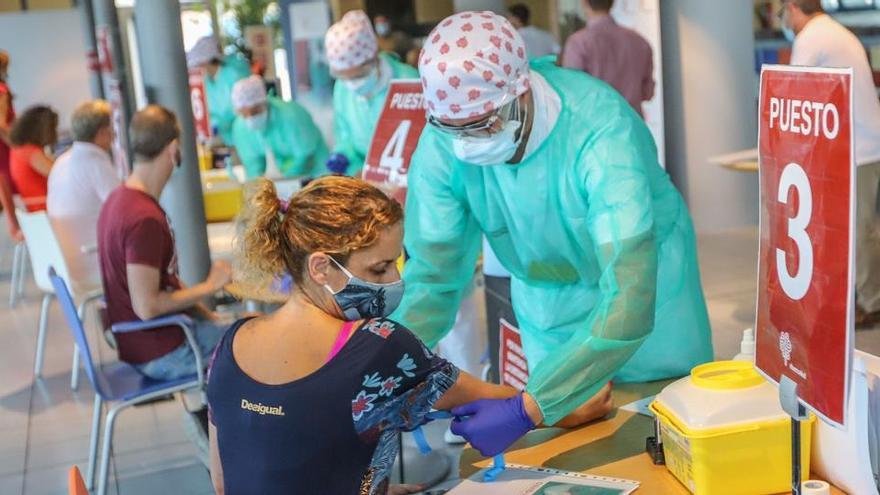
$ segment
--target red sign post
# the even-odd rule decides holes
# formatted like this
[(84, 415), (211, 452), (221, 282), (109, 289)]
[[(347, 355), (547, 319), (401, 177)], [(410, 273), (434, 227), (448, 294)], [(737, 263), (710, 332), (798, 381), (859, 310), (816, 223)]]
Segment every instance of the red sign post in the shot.
[(411, 159), (426, 121), (425, 114), (425, 106), (420, 80), (393, 80), (391, 84), (365, 161), (362, 178), (383, 190), (390, 196), (401, 203), (405, 202), (407, 187), (407, 175)]
[(124, 180), (129, 176), (129, 166), (126, 145), (128, 141), (127, 130), (127, 125), (128, 119), (126, 115), (123, 99), (122, 89), (118, 80), (113, 77), (109, 76), (105, 79), (107, 82), (107, 98), (111, 108), (111, 120), (114, 133), (112, 145), (113, 158), (119, 177)]
[(515, 388), (519, 390), (524, 390), (528, 381), (529, 374), (528, 370), (526, 357), (523, 350), (521, 337), (519, 329), (518, 329), (502, 318), (500, 321), (500, 341), (499, 362), (501, 383)]
[(201, 69), (194, 69), (189, 71), (189, 83), (192, 109), (197, 136), (201, 142), (205, 142), (211, 138), (212, 134), (207, 105), (207, 99), (205, 91), (204, 80)]
[(759, 284), (758, 288), (756, 365), (767, 378), (783, 386), (794, 383), (797, 400), (834, 425), (843, 425), (853, 344), (854, 272), (854, 162), (853, 151), (851, 70), (777, 66), (765, 66), (761, 73), (759, 138), (761, 195)]

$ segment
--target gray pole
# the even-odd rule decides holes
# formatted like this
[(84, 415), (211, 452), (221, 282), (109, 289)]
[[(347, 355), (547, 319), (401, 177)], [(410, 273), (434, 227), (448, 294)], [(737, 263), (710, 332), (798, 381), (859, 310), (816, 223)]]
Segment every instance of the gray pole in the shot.
[(194, 285), (204, 280), (209, 272), (210, 264), (200, 173), (197, 166), (196, 139), (191, 103), (187, 69), (183, 44), (179, 0), (137, 0), (135, 4), (135, 21), (143, 76), (147, 99), (151, 103), (159, 104), (173, 111), (179, 119), (181, 130), (180, 142), (183, 164), (172, 176), (161, 197), (161, 202), (170, 218), (176, 241), (181, 279), (186, 285)]
[(753, 7), (751, 2), (707, 2), (703, 0), (660, 0), (664, 110), (667, 170), (688, 203), (697, 231), (715, 231), (757, 224), (759, 197), (757, 174), (745, 174), (724, 169), (708, 162), (709, 157), (756, 147), (757, 134), (755, 73), (754, 68), (754, 40), (752, 24)]
[(281, 9), (281, 22), (284, 47), (287, 53), (287, 63), (289, 86), (290, 84), (291, 99), (296, 100), (297, 84), (297, 79), (296, 64), (297, 60), (296, 51), (296, 44), (293, 38), (294, 34), (291, 27), (290, 5), (298, 2), (295, 0), (282, 0), (278, 3)]
[(124, 52), (124, 46), (121, 38), (118, 15), (114, 0), (88, 0), (93, 2), (93, 10), (95, 26), (108, 26), (110, 35), (113, 69), (113, 75), (122, 89), (122, 95), (124, 114), (130, 117), (133, 113), (134, 108), (127, 69)]
[(87, 60), (89, 64), (90, 82), (90, 87), (91, 93), (94, 98), (104, 98), (104, 92), (99, 68), (92, 65), (97, 61), (97, 45), (95, 31), (95, 19), (93, 6), (90, 0), (79, 1), (79, 4), (87, 53)]

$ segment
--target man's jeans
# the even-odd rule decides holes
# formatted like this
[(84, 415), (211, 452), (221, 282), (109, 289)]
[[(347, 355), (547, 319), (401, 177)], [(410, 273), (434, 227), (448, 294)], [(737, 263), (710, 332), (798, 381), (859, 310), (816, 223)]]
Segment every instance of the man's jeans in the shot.
[[(151, 361), (134, 366), (140, 373), (148, 377), (159, 380), (170, 380), (196, 374), (196, 364), (193, 350), (185, 340), (179, 347), (167, 354)], [(228, 328), (228, 324), (221, 324), (208, 320), (194, 319), (192, 331), (193, 335), (201, 354), (203, 367), (207, 367), (214, 349)]]

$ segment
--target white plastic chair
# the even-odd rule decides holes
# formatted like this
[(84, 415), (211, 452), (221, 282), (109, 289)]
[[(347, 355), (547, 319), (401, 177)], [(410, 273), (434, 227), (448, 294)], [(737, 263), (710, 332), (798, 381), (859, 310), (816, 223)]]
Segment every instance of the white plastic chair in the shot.
[[(14, 248), (13, 258), (11, 272), (9, 307), (14, 307), (18, 300), (23, 294), (28, 260), (26, 244), (22, 241), (17, 241)], [(7, 183), (2, 194), (9, 195), (3, 202), (5, 208), (9, 207), (12, 210), (25, 210), (28, 205), (41, 203), (45, 203), (46, 197), (23, 198), (19, 195), (13, 195)], [(13, 225), (11, 230), (15, 230), (21, 228), (17, 225)]]
[(4, 174), (0, 174), (0, 205), (2, 205), (7, 222), (7, 226), (10, 237), (15, 243), (13, 259), (11, 269), (11, 275), (9, 302), (10, 307), (14, 307), (17, 299), (23, 291), (23, 274), (26, 268), (25, 264), (27, 256), (22, 234), (15, 215), (16, 204), (20, 203), (15, 200), (9, 180)]
[[(36, 285), (43, 292), (34, 368), (35, 377), (39, 378), (41, 373), (48, 320), (48, 312), (51, 302), (55, 295), (53, 286), (48, 274), (50, 267), (54, 267), (59, 276), (73, 289), (73, 296), (78, 305), (78, 315), (82, 321), (88, 304), (101, 298), (103, 294), (101, 287), (81, 286), (70, 280), (67, 264), (45, 211), (29, 213), (18, 209), (16, 215), (25, 239), (25, 243), (29, 252)], [(71, 388), (76, 389), (78, 385), (80, 355), (74, 345), (71, 375)]]

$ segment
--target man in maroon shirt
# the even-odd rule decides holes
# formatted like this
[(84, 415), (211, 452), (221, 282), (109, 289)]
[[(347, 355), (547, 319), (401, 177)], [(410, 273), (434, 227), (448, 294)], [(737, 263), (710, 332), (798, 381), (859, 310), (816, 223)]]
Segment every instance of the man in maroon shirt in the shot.
[[(129, 131), (134, 160), (132, 173), (125, 182), (111, 193), (102, 207), (98, 222), (98, 248), (108, 315), (111, 323), (152, 319), (163, 315), (184, 312), (193, 317), (195, 322), (194, 335), (206, 364), (225, 327), (200, 301), (219, 290), (231, 280), (231, 266), (227, 263), (215, 263), (205, 281), (192, 287), (184, 287), (178, 279), (177, 259), (174, 238), (167, 217), (157, 200), (174, 170), (180, 163), (179, 128), (175, 114), (162, 107), (152, 104), (133, 116)], [(156, 379), (172, 379), (196, 373), (195, 357), (178, 326), (156, 329), (115, 335), (119, 358), (131, 364), (143, 374)]]
[(655, 82), (653, 78), (653, 58), (651, 46), (642, 36), (630, 29), (618, 25), (609, 14), (615, 0), (583, 0), (588, 20), (586, 27), (571, 35), (565, 45), (561, 59), (561, 66), (583, 71), (607, 83), (616, 89), (641, 116), (642, 114), (642, 103), (654, 97)]

